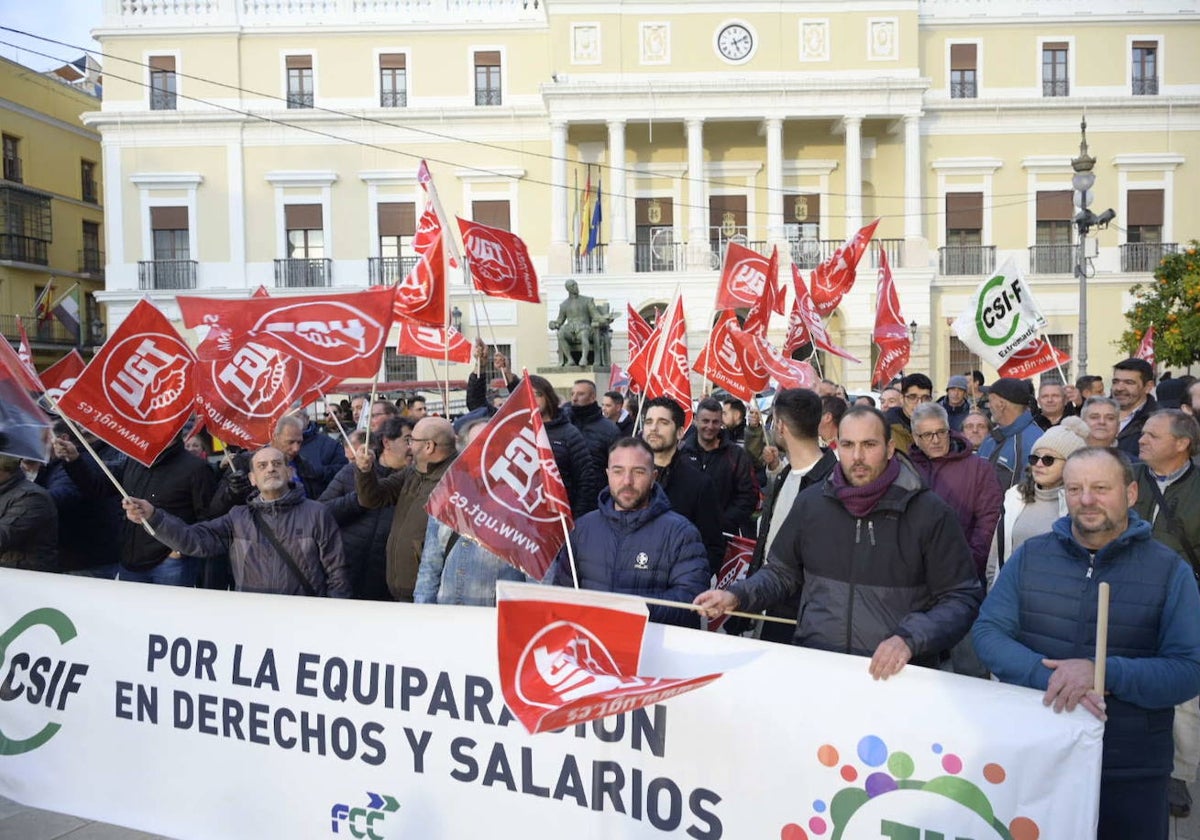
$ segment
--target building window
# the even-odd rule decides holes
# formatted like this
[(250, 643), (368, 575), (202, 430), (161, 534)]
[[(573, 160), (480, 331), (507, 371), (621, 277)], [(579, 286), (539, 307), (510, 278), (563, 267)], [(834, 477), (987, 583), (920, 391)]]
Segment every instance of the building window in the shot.
[(189, 227), (188, 222), (188, 208), (184, 206), (177, 207), (151, 207), (151, 226), (153, 241), (153, 261), (182, 261), (190, 259)]
[(964, 343), (956, 335), (949, 335), (949, 375), (970, 375), (971, 371), (981, 369), (981, 359)]
[(1132, 95), (1158, 95), (1158, 64), (1157, 60), (1158, 44), (1154, 41), (1134, 41), (1132, 47)]
[(287, 108), (292, 109), (311, 109), (314, 104), (314, 81), (312, 59), (312, 55), (292, 55), (286, 57), (287, 87)]
[(95, 222), (83, 221), (82, 226), (82, 241), (83, 247), (80, 262), (80, 269), (81, 273), (97, 274), (103, 271), (103, 257), (100, 245), (100, 224)]
[(675, 242), (673, 220), (673, 203), (671, 198), (639, 198), (635, 200), (635, 268), (636, 272), (673, 271), (683, 268), (682, 251), (680, 245)]
[(285, 222), (287, 238), (287, 259), (323, 259), (325, 255), (323, 239), (322, 206), (317, 204), (285, 205)]
[(1160, 189), (1128, 190), (1126, 197), (1126, 244), (1122, 246), (1122, 272), (1153, 272), (1166, 253), (1174, 252), (1176, 246), (1163, 244), (1164, 202), (1164, 192)]
[(983, 222), (983, 192), (978, 192), (948, 193), (945, 197), (945, 209), (946, 221), (945, 246), (940, 253), (940, 273), (944, 275), (980, 275), (992, 270), (992, 249), (984, 247), (982, 234)]
[(1064, 97), (1069, 95), (1068, 64), (1068, 44), (1064, 42), (1047, 42), (1042, 44), (1042, 80), (1044, 97)]
[[(710, 246), (714, 254), (723, 259), (726, 246), (731, 240), (749, 248), (747, 218), (747, 199), (745, 195), (727, 195), (725, 196), (709, 196), (710, 228), (709, 232)], [(719, 263), (713, 269), (720, 269)]]
[(399, 354), (394, 346), (385, 348), (384, 369), (385, 380), (390, 383), (413, 382), (417, 380), (417, 360), (415, 356)]
[(48, 247), (52, 240), (51, 198), (16, 187), (2, 187), (0, 191), (0, 259), (48, 266)]
[(151, 56), (149, 60), (150, 72), (150, 110), (175, 110), (177, 106), (177, 89), (176, 60), (174, 56)]
[(1031, 250), (1031, 272), (1039, 274), (1072, 274), (1074, 256), (1071, 241), (1071, 222), (1074, 212), (1071, 190), (1039, 191), (1036, 197), (1036, 243)]
[(98, 203), (98, 192), (97, 183), (95, 177), (96, 169), (96, 165), (93, 161), (81, 160), (81, 195), (83, 201), (95, 204)]
[(19, 183), (23, 183), (22, 164), (20, 153), (20, 139), (12, 135), (4, 134), (2, 138), (3, 156), (3, 177), (7, 180)]
[(406, 107), (407, 102), (406, 54), (381, 54), (379, 59), (380, 75), (380, 106), (385, 108)]
[(498, 228), (507, 231), (511, 231), (510, 206), (508, 200), (481, 200), (472, 202), (472, 221)]
[(501, 60), (499, 51), (480, 51), (474, 53), (475, 83), (475, 105), (480, 106), (502, 104), (501, 87)]
[(788, 241), (793, 263), (804, 269), (811, 269), (820, 263), (822, 256), (822, 245), (820, 239), (820, 210), (821, 196), (817, 194), (789, 194), (784, 196), (785, 235)]
[(950, 44), (950, 94), (951, 98), (973, 99), (978, 97), (977, 78), (977, 45), (973, 43)]
[(377, 204), (377, 218), (379, 238), (379, 257), (370, 259), (370, 280), (373, 285), (391, 285), (403, 279), (410, 271), (417, 260), (412, 250), (412, 241), (415, 234), (415, 204), (411, 202), (392, 202)]

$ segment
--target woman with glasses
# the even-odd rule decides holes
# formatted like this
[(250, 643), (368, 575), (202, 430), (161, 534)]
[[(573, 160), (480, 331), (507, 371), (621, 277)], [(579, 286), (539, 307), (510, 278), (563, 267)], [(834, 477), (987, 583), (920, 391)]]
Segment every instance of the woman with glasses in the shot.
[(1050, 532), (1053, 522), (1068, 513), (1063, 485), (1063, 471), (1066, 460), (1072, 453), (1087, 446), (1088, 424), (1078, 417), (1065, 417), (1060, 425), (1045, 432), (1036, 442), (1028, 460), (1029, 468), (1021, 482), (1008, 489), (1004, 497), (1004, 511), (999, 523), (988, 560), (987, 577), (989, 588), (1004, 563), (1023, 542), (1031, 537)]

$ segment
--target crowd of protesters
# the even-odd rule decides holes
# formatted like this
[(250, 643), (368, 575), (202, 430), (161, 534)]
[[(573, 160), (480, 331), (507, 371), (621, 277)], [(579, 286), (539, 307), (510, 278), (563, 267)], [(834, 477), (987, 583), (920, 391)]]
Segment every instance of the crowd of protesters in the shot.
[[(1199, 382), (1189, 377), (1155, 380), (1149, 363), (1130, 358), (1114, 366), (1107, 394), (1102, 377), (1086, 376), (1071, 384), (1001, 378), (987, 385), (978, 370), (950, 376), (940, 394), (926, 374), (910, 372), (876, 394), (853, 395), (831, 380), (745, 403), (729, 395), (699, 399), (689, 428), (683, 406), (664, 396), (644, 401), (579, 380), (563, 395), (542, 376), (528, 377), (571, 508), (575, 526), (544, 582), (634, 594), (682, 605), (652, 604), (651, 619), (693, 627), (732, 610), (787, 619), (795, 626), (731, 618), (724, 631), (866, 657), (876, 679), (889, 679), (911, 663), (1040, 688), (1056, 709), (1083, 707), (1107, 721), (1099, 836), (1123, 837), (1140, 818), (1138, 837), (1165, 836), (1167, 814), (1186, 815), (1200, 757), (1200, 557)], [(518, 384), (502, 354), (494, 355), (499, 380), (468, 379), (466, 415), (452, 419), (431, 414), (420, 395), (393, 401), (358, 396), (331, 407), (320, 424), (301, 408), (279, 419), (268, 447), (217, 452), (208, 433), (184, 434), (147, 468), (92, 437), (86, 446), (58, 421), (46, 464), (0, 457), (0, 566), (162, 584), (281, 594), (492, 606), (497, 579), (526, 580), (524, 573), (426, 513), (426, 500), (454, 461)], [(1114, 582), (1107, 694), (1092, 691), (1088, 644), (1094, 644), (1096, 609), (1085, 597), (1100, 579)], [(731, 535), (757, 539), (748, 575), (728, 588), (714, 589)]]

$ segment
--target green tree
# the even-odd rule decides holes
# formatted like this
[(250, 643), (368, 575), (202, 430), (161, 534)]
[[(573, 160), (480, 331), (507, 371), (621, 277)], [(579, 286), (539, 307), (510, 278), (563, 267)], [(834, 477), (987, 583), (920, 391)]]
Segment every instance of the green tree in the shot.
[(1184, 251), (1165, 255), (1155, 270), (1153, 282), (1134, 285), (1132, 289), (1135, 304), (1125, 316), (1129, 327), (1116, 342), (1120, 348), (1131, 356), (1136, 352), (1148, 328), (1153, 324), (1155, 331), (1155, 356), (1158, 367), (1185, 367), (1200, 359), (1200, 242), (1193, 240)]

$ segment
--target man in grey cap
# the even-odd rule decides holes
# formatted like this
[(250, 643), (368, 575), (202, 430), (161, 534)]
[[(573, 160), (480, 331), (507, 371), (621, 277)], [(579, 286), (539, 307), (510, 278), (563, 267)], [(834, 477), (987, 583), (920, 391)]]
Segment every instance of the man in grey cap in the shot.
[(992, 383), (989, 392), (989, 406), (994, 424), (992, 435), (980, 445), (978, 453), (992, 463), (1002, 488), (1006, 490), (1020, 482), (1024, 474), (1029, 456), (1043, 430), (1035, 423), (1030, 407), (1033, 397), (1033, 389), (1029, 381), (1013, 378), (1001, 378)]
[(946, 389), (946, 394), (937, 401), (945, 410), (947, 415), (950, 429), (957, 432), (961, 432), (963, 423), (971, 408), (967, 400), (968, 383), (966, 376), (960, 375), (950, 376)]

